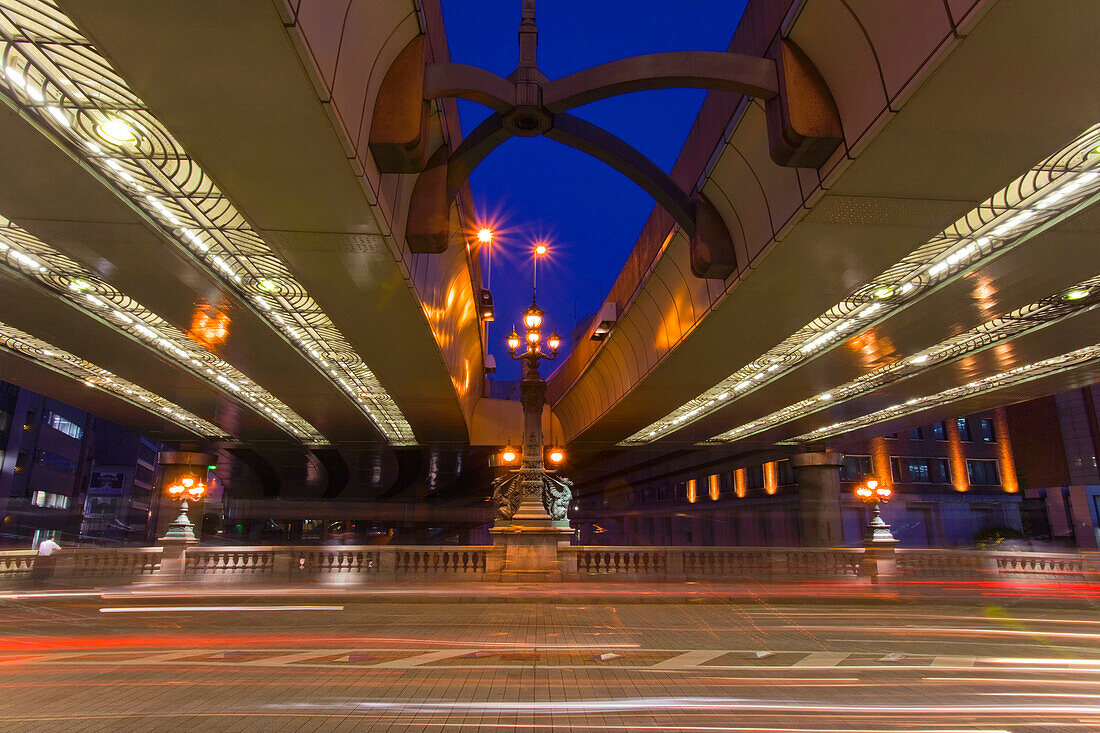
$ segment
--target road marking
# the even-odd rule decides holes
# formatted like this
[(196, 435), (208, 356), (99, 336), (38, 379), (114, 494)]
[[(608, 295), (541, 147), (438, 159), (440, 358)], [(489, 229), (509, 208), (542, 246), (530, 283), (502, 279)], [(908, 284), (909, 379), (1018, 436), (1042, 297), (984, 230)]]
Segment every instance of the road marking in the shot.
[(827, 652), (813, 652), (797, 662), (791, 665), (791, 667), (834, 667), (851, 655), (849, 653)]
[[(138, 664), (143, 665), (153, 663), (157, 663), (173, 661), (211, 651), (209, 650), (184, 650), (151, 655), (138, 658), (126, 659), (119, 660), (111, 659), (108, 661), (113, 664)], [(94, 663), (101, 663), (99, 660)]]
[(468, 653), (468, 649), (452, 650), (435, 651), (391, 661), (370, 665), (371, 668), (396, 668), (401, 669), (414, 667), (428, 663), (461, 656)]
[(977, 659), (972, 656), (935, 656), (929, 667), (973, 667)]
[(684, 668), (694, 667), (716, 658), (723, 656), (728, 653), (727, 650), (691, 650), (655, 664), (650, 668), (655, 669)]
[(319, 650), (315, 649), (310, 651), (302, 652), (291, 654), (285, 654), (242, 662), (241, 664), (247, 666), (280, 666), (297, 662), (310, 660), (319, 657), (329, 656), (334, 653), (346, 653), (351, 651), (346, 649), (337, 649)]
[(169, 612), (230, 612), (243, 611), (247, 612), (270, 611), (340, 611), (344, 610), (344, 606), (305, 605), (301, 606), (246, 606), (157, 606), (107, 607), (98, 609), (100, 613), (146, 613)]

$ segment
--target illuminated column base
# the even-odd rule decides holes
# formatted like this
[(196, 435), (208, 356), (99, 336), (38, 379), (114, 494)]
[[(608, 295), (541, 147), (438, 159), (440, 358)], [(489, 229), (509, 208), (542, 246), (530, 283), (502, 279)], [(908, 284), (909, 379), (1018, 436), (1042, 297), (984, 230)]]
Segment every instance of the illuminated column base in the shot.
[(188, 512), (189, 507), (187, 499), (185, 499), (181, 501), (179, 515), (171, 523), (168, 530), (163, 539), (182, 540), (193, 542), (198, 542), (197, 538), (194, 532), (194, 526), (190, 519)]
[(829, 451), (820, 451), (792, 455), (790, 461), (797, 477), (799, 505), (799, 526), (802, 546), (835, 547), (843, 544), (843, 529), (840, 499), (840, 469), (844, 460), (841, 453)]

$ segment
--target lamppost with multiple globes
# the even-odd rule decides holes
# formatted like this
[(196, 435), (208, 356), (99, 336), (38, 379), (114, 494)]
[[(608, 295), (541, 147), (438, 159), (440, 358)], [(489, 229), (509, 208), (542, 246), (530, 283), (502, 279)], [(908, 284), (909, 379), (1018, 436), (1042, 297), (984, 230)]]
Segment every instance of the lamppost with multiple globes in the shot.
[[(539, 362), (556, 359), (561, 340), (555, 331), (544, 341), (548, 351), (543, 351), (543, 314), (533, 295), (532, 303), (523, 313), (524, 333), (522, 337), (513, 329), (507, 340), (510, 356), (522, 364), (521, 401), (523, 412), (523, 439), (519, 453), (520, 467), (514, 475), (496, 480), (493, 486), (497, 522), (566, 522), (571, 493), (570, 480), (552, 475), (545, 467), (542, 421), (546, 384), (539, 372)], [(545, 457), (554, 465), (564, 460), (564, 450), (554, 446)], [(509, 446), (500, 455), (506, 464), (516, 460), (516, 450)], [(547, 251), (546, 245), (539, 243), (534, 248), (535, 264)]]
[(170, 497), (180, 501), (180, 512), (176, 519), (171, 523), (165, 536), (166, 538), (188, 540), (193, 541), (197, 539), (194, 531), (194, 527), (188, 515), (189, 506), (188, 501), (192, 500), (197, 501), (206, 493), (206, 486), (198, 479), (192, 476), (181, 477), (178, 482), (168, 487), (167, 491)]
[(897, 543), (888, 526), (882, 518), (880, 512), (880, 504), (890, 500), (893, 492), (889, 487), (880, 484), (879, 480), (871, 478), (855, 489), (856, 496), (863, 502), (871, 505), (873, 509), (873, 517), (867, 528), (866, 541), (870, 543)]

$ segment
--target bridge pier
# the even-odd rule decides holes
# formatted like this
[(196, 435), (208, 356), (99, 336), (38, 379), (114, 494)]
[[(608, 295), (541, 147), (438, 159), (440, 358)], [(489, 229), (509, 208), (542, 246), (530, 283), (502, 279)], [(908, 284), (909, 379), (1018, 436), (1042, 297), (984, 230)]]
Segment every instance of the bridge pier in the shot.
[(799, 510), (799, 527), (802, 546), (835, 547), (843, 544), (843, 530), (840, 500), (840, 470), (843, 463), (843, 454), (831, 451), (816, 451), (793, 455), (790, 459), (798, 484)]

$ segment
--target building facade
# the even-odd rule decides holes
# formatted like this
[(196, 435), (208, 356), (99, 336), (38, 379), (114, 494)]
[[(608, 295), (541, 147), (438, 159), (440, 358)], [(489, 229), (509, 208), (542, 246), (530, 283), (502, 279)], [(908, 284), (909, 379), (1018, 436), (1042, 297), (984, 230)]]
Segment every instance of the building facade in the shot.
[[(1026, 528), (1006, 411), (999, 409), (837, 446), (845, 458), (839, 470), (844, 545), (860, 545), (871, 510), (856, 499), (853, 489), (870, 477), (894, 489), (894, 499), (883, 507), (883, 515), (904, 547), (944, 547), (973, 545), (985, 532), (1004, 527), (1021, 532)], [(616, 545), (703, 545), (800, 546), (798, 480), (789, 458), (768, 454), (755, 461), (715, 459), (711, 452), (704, 463), (692, 465), (690, 460), (659, 461), (656, 468), (622, 472), (602, 487), (585, 487), (572, 512), (581, 543)]]
[(154, 490), (158, 444), (138, 433), (32, 391), (0, 381), (0, 499), (5, 509), (0, 543), (11, 546), (34, 546), (48, 536), (64, 543), (143, 543), (149, 541), (149, 518), (157, 496)]

